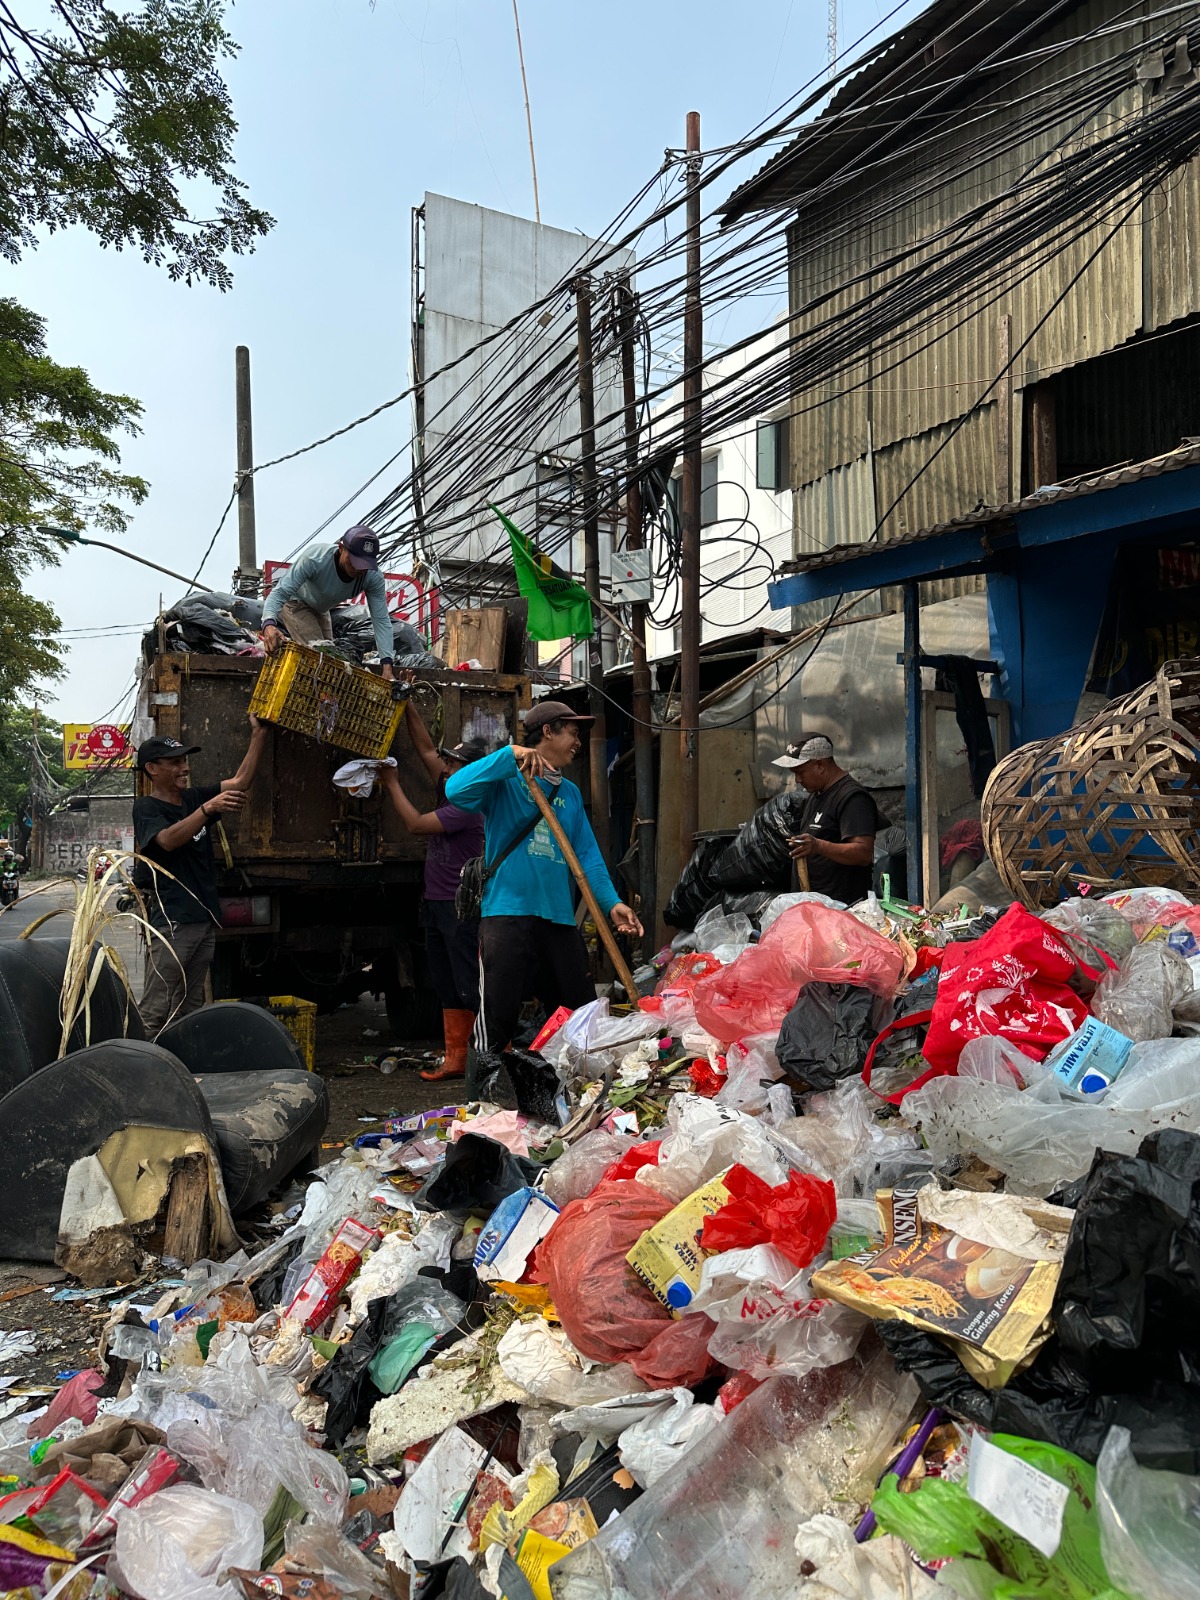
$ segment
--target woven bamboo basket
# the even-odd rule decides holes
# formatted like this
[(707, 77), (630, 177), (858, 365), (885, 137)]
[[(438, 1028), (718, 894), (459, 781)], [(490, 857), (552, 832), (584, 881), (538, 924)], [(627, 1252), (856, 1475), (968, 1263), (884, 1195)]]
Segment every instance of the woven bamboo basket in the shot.
[(1011, 893), (1031, 908), (1045, 907), (1084, 886), (1104, 892), (1133, 884), (1173, 886), (1194, 894), (1200, 887), (1200, 658), (1167, 663), (1154, 680), (1111, 702), (1095, 717), (1060, 736), (1020, 747), (998, 764), (991, 774), (981, 803), (981, 821), (987, 853)]

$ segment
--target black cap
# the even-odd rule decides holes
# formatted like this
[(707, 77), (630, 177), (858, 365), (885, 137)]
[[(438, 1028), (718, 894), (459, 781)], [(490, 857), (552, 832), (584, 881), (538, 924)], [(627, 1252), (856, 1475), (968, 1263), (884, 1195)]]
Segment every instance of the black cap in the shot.
[(139, 769), (144, 769), (148, 763), (166, 759), (173, 759), (198, 753), (201, 747), (195, 746), (185, 747), (177, 739), (156, 736), (143, 741), (138, 748), (137, 757), (137, 765)]
[(494, 747), (483, 739), (466, 739), (451, 747), (441, 747), (439, 754), (445, 759), (459, 763), (469, 763), (482, 758), (492, 753)]

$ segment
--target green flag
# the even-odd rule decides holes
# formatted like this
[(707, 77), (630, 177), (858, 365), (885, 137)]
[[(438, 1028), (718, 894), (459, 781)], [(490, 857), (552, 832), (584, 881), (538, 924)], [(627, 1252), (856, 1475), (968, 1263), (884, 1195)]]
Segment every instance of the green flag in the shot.
[(591, 599), (584, 588), (556, 570), (548, 557), (539, 553), (529, 539), (497, 507), (491, 506), (509, 533), (519, 592), (528, 602), (528, 633), (535, 640), (554, 641), (570, 637), (577, 640), (591, 637), (595, 631)]

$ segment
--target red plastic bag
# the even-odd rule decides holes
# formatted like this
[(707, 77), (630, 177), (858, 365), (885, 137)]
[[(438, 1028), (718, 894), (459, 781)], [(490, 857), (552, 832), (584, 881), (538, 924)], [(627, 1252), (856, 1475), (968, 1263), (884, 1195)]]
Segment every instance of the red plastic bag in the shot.
[(639, 1142), (627, 1150), (624, 1155), (604, 1172), (601, 1183), (632, 1180), (641, 1168), (652, 1165), (658, 1166), (662, 1140)]
[(636, 1181), (602, 1182), (589, 1196), (570, 1202), (537, 1249), (533, 1280), (548, 1285), (562, 1325), (575, 1348), (590, 1360), (608, 1364), (627, 1361), (642, 1380), (652, 1387), (692, 1386), (717, 1368), (706, 1349), (715, 1324), (697, 1312), (675, 1321), (666, 1307), (643, 1285), (624, 1258), (643, 1233), (675, 1207), (671, 1199)]
[(718, 1057), (718, 1064), (714, 1065), (706, 1058), (696, 1058), (691, 1064), (688, 1070), (688, 1075), (696, 1093), (704, 1098), (714, 1098), (726, 1084), (728, 1077), (728, 1071), (724, 1057)]
[(1013, 905), (981, 939), (947, 946), (923, 1054), (933, 1071), (925, 1077), (956, 1072), (961, 1049), (972, 1039), (986, 1036), (1003, 1037), (1033, 1059), (1042, 1060), (1052, 1047), (1078, 1030), (1089, 1015), (1087, 1004), (1068, 984), (1077, 968), (1076, 958), (1054, 929), (1020, 905)]
[(746, 1248), (768, 1243), (777, 1247), (798, 1269), (809, 1265), (823, 1249), (837, 1213), (836, 1193), (833, 1184), (805, 1173), (791, 1171), (785, 1184), (773, 1187), (738, 1163), (727, 1172), (722, 1181), (732, 1197), (716, 1213), (705, 1220), (700, 1241), (704, 1249), (718, 1251)]
[(735, 961), (698, 983), (692, 994), (698, 1024), (715, 1037), (728, 1043), (757, 1034), (777, 1034), (801, 987), (815, 980), (867, 988), (880, 995), (893, 995), (904, 973), (905, 958), (899, 947), (849, 914), (811, 901), (791, 907), (774, 921), (759, 943), (746, 949)]

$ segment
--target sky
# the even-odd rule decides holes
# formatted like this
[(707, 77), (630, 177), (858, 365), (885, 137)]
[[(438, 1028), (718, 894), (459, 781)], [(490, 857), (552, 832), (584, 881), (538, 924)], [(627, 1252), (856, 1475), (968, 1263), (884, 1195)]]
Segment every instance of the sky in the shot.
[[(429, 191), (532, 217), (530, 155), (510, 0), (242, 0), (228, 8), (227, 26), (242, 48), (225, 72), (240, 130), (235, 149), (238, 176), (278, 224), (252, 256), (233, 259), (234, 287), (226, 292), (174, 283), (134, 253), (105, 251), (83, 230), (52, 236), (18, 265), (0, 270), (0, 289), (47, 318), (50, 355), (85, 368), (101, 388), (138, 397), (144, 408), (141, 434), (124, 445), (122, 466), (149, 479), (151, 495), (133, 514), (123, 546), (178, 572), (194, 572), (230, 494), (234, 470), (234, 349), (241, 342), (251, 349), (255, 459), (264, 462), (335, 429), (405, 389), (409, 380), (409, 270), (412, 207)], [(686, 111), (700, 110), (705, 149), (732, 144), (819, 71), (827, 55), (824, 0), (764, 0), (748, 9), (719, 0), (602, 0), (519, 0), (543, 222), (593, 235), (602, 231), (683, 136)], [(65, 677), (38, 697), (60, 721), (90, 722), (115, 716), (133, 682), (137, 633), (90, 639), (72, 631), (119, 625), (145, 627), (182, 587), (112, 553), (77, 548), (29, 578), (30, 590), (55, 604), (69, 648)], [(412, 419), (407, 399), (342, 439), (255, 479), (259, 561), (284, 557), (408, 440)], [(841, 0), (842, 47), (880, 23), (896, 0)], [(237, 560), (236, 514), (230, 515), (205, 568), (205, 582), (227, 589)], [(352, 509), (366, 510), (403, 472), (400, 463)], [(920, 9), (903, 5), (887, 32)]]

